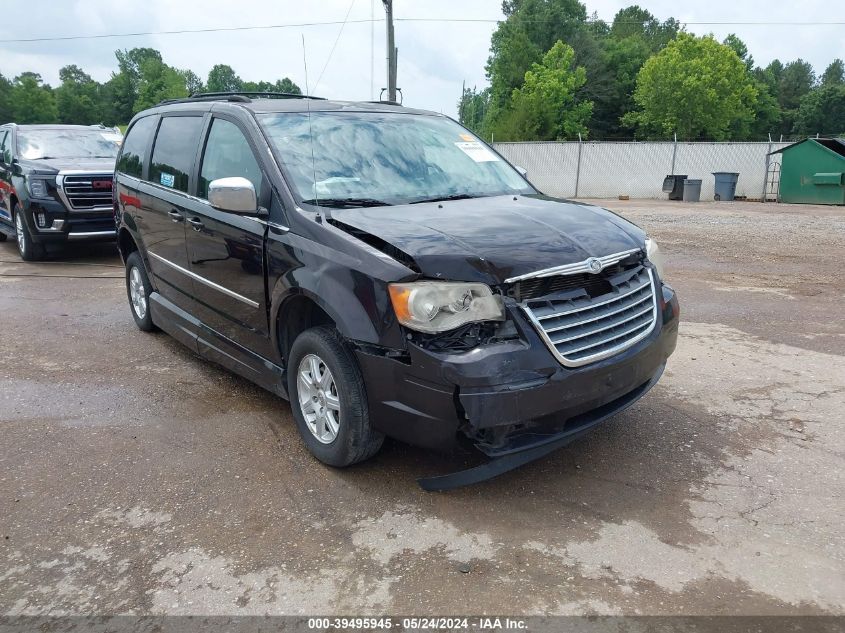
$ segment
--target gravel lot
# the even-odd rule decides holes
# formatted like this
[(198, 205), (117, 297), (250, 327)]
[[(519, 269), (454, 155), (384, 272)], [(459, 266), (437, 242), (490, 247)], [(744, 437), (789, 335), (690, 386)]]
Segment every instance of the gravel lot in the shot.
[(681, 295), (681, 340), (662, 382), (634, 407), (566, 449), (491, 482), (448, 493), (426, 494), (415, 485), (415, 477), (459, 469), (464, 461), (389, 443), (375, 460), (343, 472), (324, 467), (308, 455), (299, 443), (287, 403), (197, 358), (165, 335), (146, 335), (135, 329), (127, 304), (119, 259), (108, 249), (70, 251), (64, 259), (38, 264), (21, 264), (11, 242), (0, 244), (0, 596), (0, 614), (248, 614), (379, 613), (640, 614), (845, 614), (845, 505), (842, 500), (845, 435), (845, 211), (840, 208), (781, 205), (602, 201), (650, 231), (669, 257), (668, 277)]

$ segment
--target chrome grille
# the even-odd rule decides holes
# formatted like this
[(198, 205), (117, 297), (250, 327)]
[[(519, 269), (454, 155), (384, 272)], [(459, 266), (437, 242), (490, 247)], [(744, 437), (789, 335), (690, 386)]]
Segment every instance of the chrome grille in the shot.
[(68, 205), (74, 210), (86, 210), (112, 208), (112, 189), (113, 173), (104, 174), (94, 174), (64, 175), (58, 183)]
[(614, 277), (612, 292), (592, 298), (585, 292), (563, 294), (525, 302), (521, 305), (550, 349), (562, 364), (572, 367), (584, 365), (610, 356), (625, 350), (644, 338), (654, 329), (657, 319), (657, 299), (651, 270), (640, 265), (628, 274)]

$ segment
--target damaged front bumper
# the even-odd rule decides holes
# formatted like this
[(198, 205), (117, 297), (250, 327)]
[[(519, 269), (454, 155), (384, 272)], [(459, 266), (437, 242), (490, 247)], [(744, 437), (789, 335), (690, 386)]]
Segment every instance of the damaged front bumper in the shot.
[(359, 349), (357, 353), (367, 388), (372, 423), (385, 434), (409, 443), (446, 451), (467, 440), (488, 457), (515, 463), (512, 468), (555, 449), (632, 404), (656, 383), (676, 344), (678, 325), (678, 302), (671, 288), (664, 285), (658, 324), (648, 337), (613, 357), (581, 367), (564, 367), (554, 358), (531, 324), (515, 311), (512, 315), (521, 338), (483, 346), (461, 353), (431, 352), (413, 344), (406, 358), (392, 358)]

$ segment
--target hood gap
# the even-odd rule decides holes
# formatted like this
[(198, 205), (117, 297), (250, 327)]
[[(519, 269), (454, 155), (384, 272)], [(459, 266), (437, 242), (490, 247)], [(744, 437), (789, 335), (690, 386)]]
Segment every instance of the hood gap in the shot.
[(327, 223), (378, 250), (399, 262), (418, 274), (421, 274), (421, 269), (411, 255), (394, 246), (383, 239), (368, 232), (351, 226), (331, 217), (326, 220)]

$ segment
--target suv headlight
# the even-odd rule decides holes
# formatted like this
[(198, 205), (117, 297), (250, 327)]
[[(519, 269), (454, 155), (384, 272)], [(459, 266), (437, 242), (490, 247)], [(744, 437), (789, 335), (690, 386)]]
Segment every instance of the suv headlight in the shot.
[(664, 280), (664, 265), (665, 261), (656, 241), (650, 238), (646, 238), (647, 257), (651, 262), (656, 270), (658, 275), (661, 280)]
[(28, 186), (31, 197), (36, 198), (45, 198), (49, 197), (47, 181), (45, 179), (37, 178), (32, 178), (28, 180)]
[(501, 321), (505, 319), (504, 307), (501, 297), (493, 294), (487, 285), (475, 283), (422, 281), (418, 282), (389, 284), (390, 297), (396, 315), (400, 323), (408, 328), (422, 332), (431, 333), (443, 332), (454, 329), (467, 323), (483, 321)]

